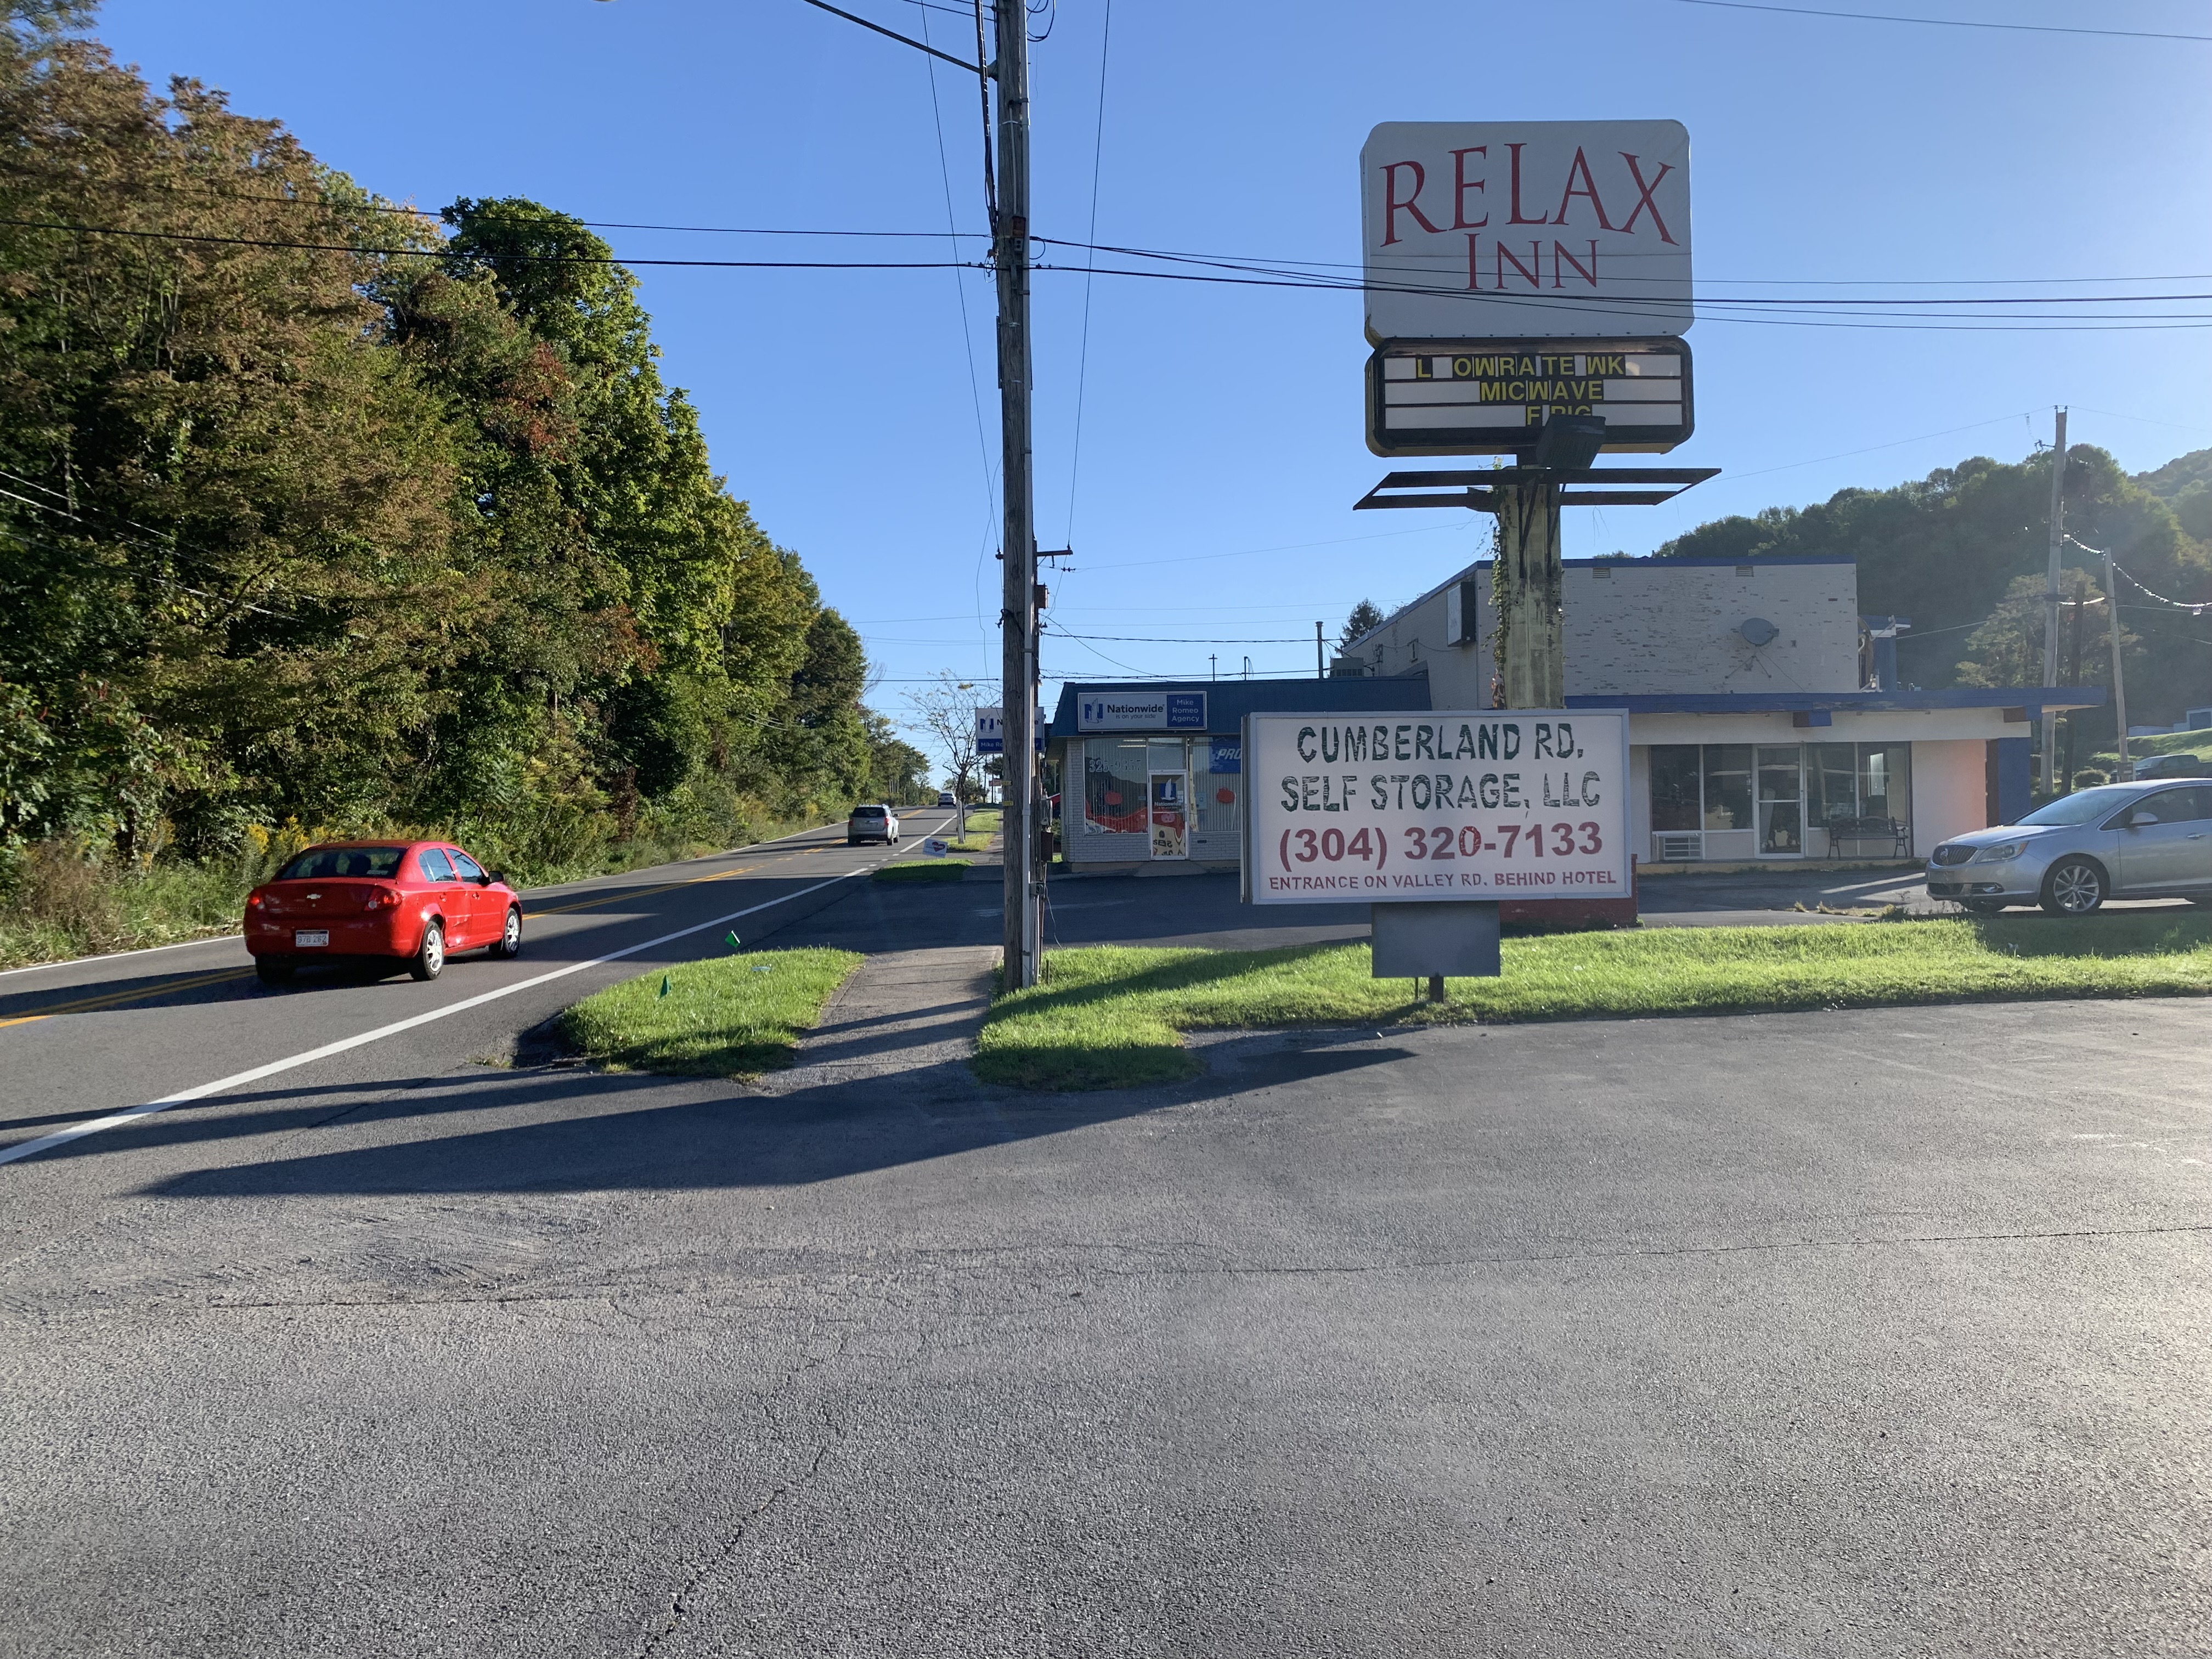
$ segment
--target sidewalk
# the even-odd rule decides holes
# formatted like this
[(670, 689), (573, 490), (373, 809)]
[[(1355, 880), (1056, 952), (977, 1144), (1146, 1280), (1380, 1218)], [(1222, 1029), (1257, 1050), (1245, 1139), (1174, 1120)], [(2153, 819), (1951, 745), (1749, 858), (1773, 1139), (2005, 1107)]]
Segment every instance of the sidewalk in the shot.
[(963, 945), (890, 951), (871, 955), (825, 1007), (820, 1023), (802, 1042), (793, 1066), (761, 1078), (762, 1092), (782, 1096), (836, 1085), (895, 1075), (911, 1085), (917, 1074), (936, 1068), (963, 1068), (972, 1051), (974, 1034), (988, 1008), (998, 947)]

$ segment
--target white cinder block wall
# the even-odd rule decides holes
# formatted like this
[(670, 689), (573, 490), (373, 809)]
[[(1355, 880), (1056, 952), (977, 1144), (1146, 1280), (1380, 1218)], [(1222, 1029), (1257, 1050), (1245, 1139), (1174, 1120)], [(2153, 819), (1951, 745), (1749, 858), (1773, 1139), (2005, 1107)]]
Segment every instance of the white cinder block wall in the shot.
[[(1850, 562), (1769, 561), (1735, 565), (1641, 560), (1585, 562), (1565, 568), (1562, 589), (1568, 695), (1850, 691), (1858, 689), (1858, 624), (1855, 565)], [(1401, 674), (1426, 665), (1434, 709), (1487, 707), (1493, 666), (1489, 568), (1474, 565), (1415, 602), (1346, 653), (1365, 659), (1372, 674)], [(1464, 645), (1448, 643), (1453, 587), (1468, 582), (1477, 600), (1476, 637)], [(1742, 622), (1763, 617), (1781, 630), (1770, 643), (1754, 647), (1738, 631)]]

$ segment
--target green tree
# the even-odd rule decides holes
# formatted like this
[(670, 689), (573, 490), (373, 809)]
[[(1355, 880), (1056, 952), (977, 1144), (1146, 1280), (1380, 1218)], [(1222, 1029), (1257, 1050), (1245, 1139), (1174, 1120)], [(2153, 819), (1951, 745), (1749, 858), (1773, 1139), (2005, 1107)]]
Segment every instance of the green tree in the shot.
[[(1900, 641), (1901, 669), (1909, 683), (1933, 687), (1960, 684), (1971, 659), (1984, 674), (2005, 657), (1970, 643), (2021, 579), (2033, 579), (2039, 592), (2047, 557), (2051, 458), (2046, 452), (2014, 465), (1978, 457), (1887, 490), (1846, 489), (1822, 503), (1712, 521), (1662, 546), (1656, 556), (1741, 558), (1800, 555), (1847, 556), (1856, 562), (1862, 611), (1910, 617), (1915, 629)], [(2069, 448), (2065, 482), (2065, 527), (2081, 544), (2113, 552), (2119, 566), (2155, 592), (2180, 600), (2212, 598), (2212, 547), (2187, 535), (2168, 502), (2122, 471), (2106, 452), (2085, 444)], [(2202, 691), (2203, 648), (2191, 641), (2179, 612), (2165, 617), (2130, 608), (2125, 619), (2138, 642), (2128, 661), (2130, 711), (2154, 719), (2172, 718)], [(2069, 542), (2063, 551), (2066, 568), (2100, 570), (2102, 560)], [(2021, 684), (2041, 682), (2039, 643), (2033, 672)], [(2123, 605), (2138, 603), (2123, 582)]]
[(1386, 619), (1381, 610), (1369, 599), (1364, 599), (1354, 606), (1340, 634), (1339, 649), (1347, 649), (1358, 640), (1381, 625)]

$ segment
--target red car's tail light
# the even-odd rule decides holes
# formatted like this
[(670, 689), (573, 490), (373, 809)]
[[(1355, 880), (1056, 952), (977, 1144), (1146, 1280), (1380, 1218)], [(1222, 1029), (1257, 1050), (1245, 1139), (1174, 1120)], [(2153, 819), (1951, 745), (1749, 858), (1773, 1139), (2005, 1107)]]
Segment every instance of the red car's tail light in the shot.
[(363, 908), (368, 910), (397, 908), (401, 902), (401, 894), (396, 887), (378, 887), (371, 890), (365, 897)]
[(259, 909), (264, 906), (264, 896), (258, 891), (249, 895), (246, 903), (249, 909)]

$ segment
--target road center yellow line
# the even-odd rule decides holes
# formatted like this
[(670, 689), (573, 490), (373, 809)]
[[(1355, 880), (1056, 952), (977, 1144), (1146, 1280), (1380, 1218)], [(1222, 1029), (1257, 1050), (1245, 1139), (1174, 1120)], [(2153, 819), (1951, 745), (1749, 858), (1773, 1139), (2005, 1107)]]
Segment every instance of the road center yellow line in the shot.
[(548, 907), (524, 913), (526, 920), (575, 911), (599, 905), (638, 899), (675, 890), (684, 886), (726, 878), (756, 869), (758, 866), (747, 866), (624, 893), (596, 895), (568, 904)]
[(234, 969), (167, 982), (150, 988), (119, 992), (47, 1007), (33, 1013), (0, 1019), (0, 1029), (35, 1022), (59, 1015), (97, 1011), (135, 1001), (144, 1000), (250, 976), (253, 969)]

